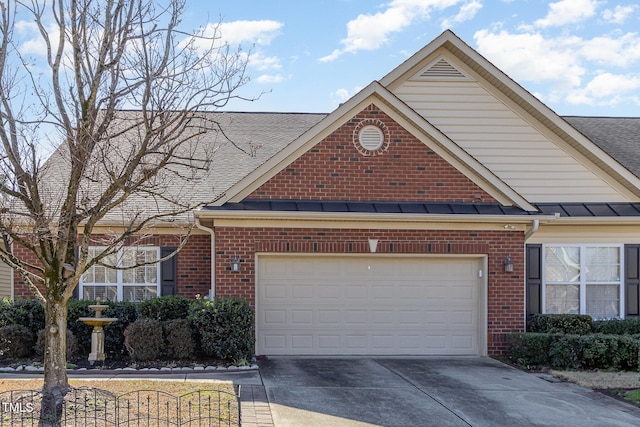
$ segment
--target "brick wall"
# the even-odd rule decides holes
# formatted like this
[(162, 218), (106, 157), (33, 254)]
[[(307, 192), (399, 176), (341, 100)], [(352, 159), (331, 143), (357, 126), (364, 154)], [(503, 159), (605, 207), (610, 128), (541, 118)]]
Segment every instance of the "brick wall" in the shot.
[[(495, 200), (372, 104), (265, 183), (248, 197), (264, 199), (402, 201), (463, 202), (489, 202)], [(374, 155), (362, 155), (353, 143), (354, 133), (362, 121), (379, 124), (385, 128), (389, 141), (389, 147)]]
[[(177, 255), (177, 283), (176, 290), (177, 294), (193, 299), (197, 294), (204, 296), (209, 294), (211, 279), (211, 244), (209, 235), (191, 235), (187, 243)], [(154, 235), (146, 238), (144, 244), (149, 246), (170, 247), (178, 247), (181, 237), (176, 235)], [(14, 272), (14, 298), (32, 298), (33, 295), (16, 272)], [(35, 256), (19, 245), (14, 245), (14, 253), (22, 259), (34, 262)]]
[[(279, 253), (369, 253), (368, 238), (376, 238), (380, 240), (376, 253), (449, 254), (488, 254), (488, 352), (493, 355), (503, 353), (506, 348), (506, 333), (524, 330), (525, 295), (524, 278), (524, 237), (522, 232), (494, 231), (399, 230), (317, 229), (273, 228), (230, 228), (216, 228), (216, 295), (220, 297), (237, 296), (255, 303), (255, 254), (260, 252)], [(515, 272), (511, 274), (504, 273), (503, 259), (510, 254), (515, 266)], [(236, 255), (242, 260), (241, 271), (233, 274), (230, 269), (230, 260)]]

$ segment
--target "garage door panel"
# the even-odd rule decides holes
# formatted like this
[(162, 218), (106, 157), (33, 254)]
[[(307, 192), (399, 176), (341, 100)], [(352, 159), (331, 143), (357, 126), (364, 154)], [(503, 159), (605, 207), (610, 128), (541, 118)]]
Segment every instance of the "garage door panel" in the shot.
[(278, 326), (286, 324), (286, 320), (287, 310), (283, 309), (279, 310), (272, 310), (270, 309), (263, 311), (263, 316), (262, 316), (266, 325), (273, 325)]
[(481, 262), (477, 259), (439, 258), (407, 258), (353, 257), (259, 256), (257, 289), (258, 303), (257, 354), (273, 355), (300, 354), (316, 355), (369, 354), (391, 355), (396, 354), (478, 354), (479, 284), (477, 272)]

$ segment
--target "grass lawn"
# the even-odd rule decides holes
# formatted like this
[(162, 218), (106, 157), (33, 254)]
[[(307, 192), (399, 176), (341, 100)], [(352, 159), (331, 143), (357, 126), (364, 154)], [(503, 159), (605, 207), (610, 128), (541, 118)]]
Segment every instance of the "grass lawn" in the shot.
[[(118, 395), (139, 390), (157, 390), (178, 396), (198, 390), (218, 390), (233, 394), (235, 393), (233, 385), (229, 382), (195, 381), (173, 380), (146, 380), (124, 378), (120, 379), (69, 379), (70, 386), (75, 388), (84, 387), (88, 387), (97, 388), (109, 391)], [(0, 393), (15, 390), (37, 390), (42, 389), (43, 379), (0, 379)]]

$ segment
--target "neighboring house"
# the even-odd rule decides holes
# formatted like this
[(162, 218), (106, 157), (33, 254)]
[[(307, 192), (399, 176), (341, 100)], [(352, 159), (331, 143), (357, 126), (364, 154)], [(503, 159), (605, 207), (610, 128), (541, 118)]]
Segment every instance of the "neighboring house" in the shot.
[(0, 299), (5, 298), (12, 298), (12, 271), (10, 267), (4, 262), (0, 262)]
[[(598, 318), (639, 316), (640, 312), (640, 126), (640, 118), (612, 118), (560, 117), (449, 31), (445, 32), (386, 76), (372, 83), (329, 115), (271, 113), (215, 113), (229, 139), (251, 152), (249, 156), (221, 142), (209, 182), (199, 184), (198, 191), (217, 201), (195, 213), (200, 231), (172, 261), (135, 277), (146, 277), (145, 283), (131, 283), (121, 274), (97, 270), (86, 276), (79, 296), (109, 295), (113, 298), (142, 298), (160, 294), (236, 296), (248, 299), (256, 308), (256, 353), (260, 355), (498, 355), (506, 347), (506, 333), (524, 330), (527, 315), (535, 313), (586, 313)], [(156, 257), (171, 249), (171, 228), (159, 229), (150, 247), (132, 249)], [(25, 294), (16, 279), (16, 295)]]

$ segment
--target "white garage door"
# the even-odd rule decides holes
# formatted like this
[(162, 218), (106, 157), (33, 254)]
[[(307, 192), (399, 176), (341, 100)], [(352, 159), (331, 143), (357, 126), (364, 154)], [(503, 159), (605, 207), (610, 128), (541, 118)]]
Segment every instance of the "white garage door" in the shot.
[(476, 355), (485, 353), (484, 334), (486, 327), (484, 297), (485, 280), (480, 272), (483, 264), (483, 258), (425, 257), (416, 258), (375, 256), (277, 256), (263, 255), (258, 257), (257, 307), (257, 355)]

